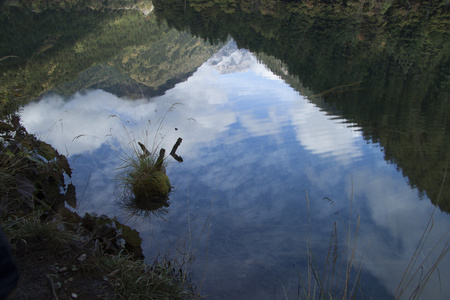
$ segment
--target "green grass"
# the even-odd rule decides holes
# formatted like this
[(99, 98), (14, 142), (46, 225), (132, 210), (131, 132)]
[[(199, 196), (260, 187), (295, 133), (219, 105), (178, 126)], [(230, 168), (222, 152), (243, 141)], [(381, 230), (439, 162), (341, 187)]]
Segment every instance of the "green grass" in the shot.
[(196, 290), (189, 277), (178, 264), (174, 261), (164, 259), (156, 260), (152, 265), (148, 265), (141, 261), (135, 259), (131, 256), (121, 253), (115, 256), (105, 256), (100, 260), (100, 265), (108, 271), (110, 275), (107, 276), (118, 294), (119, 294), (125, 299), (196, 299), (200, 298)]
[(26, 244), (31, 241), (35, 241), (44, 242), (49, 245), (59, 248), (71, 243), (75, 238), (75, 233), (65, 229), (64, 223), (56, 215), (51, 221), (41, 220), (42, 214), (37, 211), (32, 213), (18, 218), (10, 218), (7, 220), (3, 220), (0, 224), (3, 230), (10, 240), (12, 245), (16, 244), (18, 242), (23, 242)]
[(7, 197), (11, 190), (15, 188), (16, 181), (13, 174), (15, 173), (14, 169), (7, 165), (2, 163), (4, 161), (0, 162), (0, 198)]
[[(3, 136), (0, 140), (0, 199), (4, 199), (5, 197), (9, 197), (12, 191), (16, 189), (16, 182), (15, 175), (20, 173), (26, 169), (26, 154), (22, 153), (14, 153), (11, 150), (15, 144), (15, 140), (11, 137), (14, 133), (15, 128), (8, 123), (12, 122), (4, 120), (5, 121), (0, 121), (1, 128), (0, 133)], [(17, 143), (20, 144), (20, 141)]]

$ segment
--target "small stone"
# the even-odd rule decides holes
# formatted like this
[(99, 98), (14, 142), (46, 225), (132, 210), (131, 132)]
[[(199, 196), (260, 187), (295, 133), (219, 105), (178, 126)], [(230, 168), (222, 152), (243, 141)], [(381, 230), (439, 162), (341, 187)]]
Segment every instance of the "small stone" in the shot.
[(63, 273), (68, 271), (68, 268), (67, 267), (63, 267), (59, 269), (58, 272)]
[(85, 254), (81, 254), (78, 258), (77, 260), (80, 262), (84, 262), (87, 258), (87, 255)]
[(96, 254), (100, 252), (100, 246), (99, 241), (97, 238), (94, 243), (94, 253), (96, 253)]
[(74, 293), (71, 293), (71, 297), (74, 299), (77, 299), (78, 297), (78, 295)]

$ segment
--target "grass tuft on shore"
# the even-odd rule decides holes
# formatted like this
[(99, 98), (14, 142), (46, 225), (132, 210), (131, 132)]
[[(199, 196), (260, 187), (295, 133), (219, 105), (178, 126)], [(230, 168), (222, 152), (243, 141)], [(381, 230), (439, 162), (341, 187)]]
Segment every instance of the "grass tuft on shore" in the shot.
[(100, 265), (110, 272), (107, 276), (118, 294), (122, 295), (123, 298), (132, 300), (133, 299), (198, 299), (199, 297), (195, 287), (190, 280), (188, 275), (173, 261), (164, 259), (156, 260), (153, 264), (149, 265), (128, 255), (120, 252), (117, 256), (106, 256), (101, 259)]

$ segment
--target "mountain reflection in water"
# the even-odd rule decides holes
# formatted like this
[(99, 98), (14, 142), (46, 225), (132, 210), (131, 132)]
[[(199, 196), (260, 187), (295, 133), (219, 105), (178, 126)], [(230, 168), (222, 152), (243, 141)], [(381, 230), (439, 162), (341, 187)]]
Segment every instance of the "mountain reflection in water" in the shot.
[[(382, 150), (378, 145), (367, 142), (355, 124), (322, 110), (275, 75), (247, 51), (234, 49), (232, 42), (199, 68), (187, 81), (180, 83), (160, 97), (130, 101), (99, 90), (84, 91), (68, 98), (52, 95), (26, 106), (21, 114), (25, 127), (56, 147), (60, 152), (67, 155), (74, 170), (72, 180), (76, 186), (80, 213), (93, 211), (126, 220), (126, 215), (115, 202), (114, 190), (118, 183), (113, 180), (121, 161), (117, 154), (127, 142), (130, 134), (145, 142), (146, 130), (150, 129), (150, 145), (154, 136), (163, 135), (162, 146), (169, 150), (178, 137), (184, 138), (178, 151), (185, 161), (180, 164), (171, 159), (167, 171), (174, 188), (164, 223), (158, 218), (129, 220), (129, 224), (140, 232), (147, 257), (168, 250), (175, 255), (178, 242), (192, 235), (192, 248), (200, 240), (194, 263), (194, 279), (203, 282), (201, 291), (213, 299), (273, 299), (275, 294), (282, 297), (285, 288), (291, 297), (296, 296), (298, 281), (297, 268), (306, 270), (306, 240), (311, 230), (311, 246), (317, 260), (321, 260), (327, 249), (333, 222), (344, 225), (349, 218), (352, 194), (352, 217), (361, 216), (356, 259), (356, 267), (363, 261), (362, 286), (377, 298), (384, 298), (394, 293), (433, 209), (429, 200), (423, 201), (393, 164), (386, 163)], [(422, 295), (424, 299), (444, 299), (450, 296), (450, 286), (443, 284), (450, 275), (450, 262), (446, 258), (439, 267), (441, 281), (435, 273)], [(450, 228), (448, 215), (437, 211), (434, 216), (435, 227), (429, 241), (430, 246)], [(165, 115), (162, 129), (157, 133), (157, 121)], [(173, 103), (180, 103), (173, 111), (166, 113)], [(339, 231), (341, 242), (345, 239), (343, 231)], [(306, 190), (309, 201), (308, 212)]]

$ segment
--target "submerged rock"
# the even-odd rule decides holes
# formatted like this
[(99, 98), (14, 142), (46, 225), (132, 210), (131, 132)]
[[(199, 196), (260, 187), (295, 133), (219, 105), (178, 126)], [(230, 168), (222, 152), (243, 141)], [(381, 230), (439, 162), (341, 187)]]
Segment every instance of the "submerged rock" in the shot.
[(81, 220), (81, 225), (93, 239), (94, 243), (94, 249), (101, 250), (106, 253), (111, 254), (118, 254), (122, 249), (126, 249), (129, 253), (133, 253), (137, 257), (143, 257), (141, 245), (142, 240), (138, 232), (132, 229), (128, 226), (122, 224), (116, 220), (106, 217), (100, 217), (86, 213), (84, 217)]

